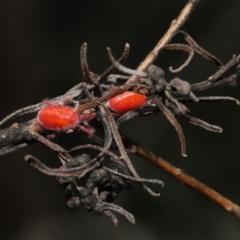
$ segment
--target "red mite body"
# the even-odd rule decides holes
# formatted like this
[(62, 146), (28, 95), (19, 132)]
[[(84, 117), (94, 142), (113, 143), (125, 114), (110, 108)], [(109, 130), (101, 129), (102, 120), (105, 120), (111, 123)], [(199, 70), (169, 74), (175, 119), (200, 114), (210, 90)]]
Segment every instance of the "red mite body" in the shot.
[(76, 109), (70, 108), (72, 107), (62, 106), (51, 105), (45, 107), (41, 110), (39, 111), (37, 119), (40, 125), (46, 129), (58, 131), (62, 131), (74, 128), (80, 123), (80, 117), (75, 110)]
[(117, 95), (114, 97), (108, 100), (108, 103), (111, 109), (116, 112), (122, 114), (126, 113), (127, 112), (141, 107), (147, 102), (147, 98), (146, 95), (141, 94), (128, 91), (124, 92), (124, 93)]
[[(88, 120), (90, 120), (96, 116), (96, 113), (84, 114), (79, 114), (77, 111), (77, 107), (74, 108), (62, 105), (58, 105), (54, 102), (48, 102), (47, 105), (40, 110), (37, 117), (37, 124), (38, 130), (65, 131), (79, 127), (78, 128), (91, 135), (95, 131), (87, 123)], [(108, 100), (107, 105), (114, 111), (120, 114), (123, 114), (127, 112), (141, 107), (147, 102), (147, 98), (145, 95), (128, 91), (125, 92), (114, 97)]]

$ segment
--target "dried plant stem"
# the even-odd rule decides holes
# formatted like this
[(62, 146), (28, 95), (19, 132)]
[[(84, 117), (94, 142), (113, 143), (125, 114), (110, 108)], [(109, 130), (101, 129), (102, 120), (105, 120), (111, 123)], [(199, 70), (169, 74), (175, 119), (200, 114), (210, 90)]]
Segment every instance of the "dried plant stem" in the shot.
[(237, 217), (240, 218), (240, 206), (239, 206), (231, 201), (212, 189), (191, 176), (185, 173), (181, 169), (174, 166), (160, 157), (149, 151), (130, 139), (124, 136), (123, 138), (124, 140), (125, 146), (133, 153), (151, 162), (181, 182), (193, 188), (203, 194), (222, 207), (227, 211), (233, 214)]
[[(184, 25), (195, 6), (197, 5), (200, 0), (189, 0), (188, 2), (179, 15), (177, 19), (173, 20), (170, 27), (163, 37), (160, 40), (154, 48), (146, 57), (141, 63), (137, 69), (137, 71), (145, 71), (150, 64), (152, 64), (157, 57), (160, 51), (170, 42), (173, 37), (182, 26)], [(135, 76), (133, 76), (126, 82), (129, 83), (135, 81)]]

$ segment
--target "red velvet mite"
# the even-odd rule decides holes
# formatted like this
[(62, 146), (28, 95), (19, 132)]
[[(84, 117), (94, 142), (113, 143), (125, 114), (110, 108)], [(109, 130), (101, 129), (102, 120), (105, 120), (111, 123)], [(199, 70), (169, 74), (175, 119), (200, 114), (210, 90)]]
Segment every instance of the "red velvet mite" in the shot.
[[(48, 101), (45, 100), (46, 106), (41, 109), (38, 114), (36, 121), (37, 130), (39, 131), (43, 130), (60, 131), (67, 131), (73, 129), (78, 128), (89, 134), (91, 134), (95, 131), (87, 124), (86, 120), (90, 120), (96, 116), (96, 113), (85, 114), (87, 115), (77, 113), (78, 103), (72, 100), (66, 100), (65, 102), (69, 101), (75, 104), (75, 107), (64, 106), (64, 103), (60, 103)], [(127, 91), (114, 97), (108, 100), (107, 105), (114, 111), (120, 114), (123, 114), (129, 111), (142, 107), (147, 101), (146, 95), (133, 92)]]
[(74, 109), (66, 106), (57, 106), (51, 105), (53, 106), (47, 106), (43, 108), (43, 109), (39, 111), (37, 119), (40, 125), (45, 128), (51, 130), (62, 131), (74, 128), (79, 124), (80, 120), (79, 121), (79, 116)]
[(123, 114), (129, 111), (142, 107), (147, 101), (147, 96), (142, 94), (128, 91), (124, 92), (124, 93), (117, 95), (114, 97), (108, 100), (108, 104), (112, 110), (118, 113)]
[(47, 106), (44, 107), (39, 111), (36, 122), (37, 124), (37, 129), (40, 130), (64, 131), (67, 131), (73, 129), (78, 128), (91, 135), (95, 131), (87, 124), (86, 120), (90, 120), (96, 116), (96, 113), (86, 114), (87, 115), (82, 114), (78, 114), (76, 110), (78, 108), (74, 108), (62, 105), (58, 105), (54, 102), (47, 102)]

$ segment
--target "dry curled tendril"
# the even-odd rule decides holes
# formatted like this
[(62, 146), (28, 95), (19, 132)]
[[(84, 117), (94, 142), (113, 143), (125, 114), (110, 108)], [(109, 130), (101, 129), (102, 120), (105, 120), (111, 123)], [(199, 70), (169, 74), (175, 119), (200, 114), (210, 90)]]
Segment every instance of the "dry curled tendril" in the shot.
[[(186, 44), (172, 43), (166, 43), (158, 52), (165, 50), (174, 50), (183, 51), (188, 54), (187, 60), (179, 67), (174, 69), (170, 66), (170, 72), (177, 73), (189, 65), (195, 53), (199, 54), (216, 64), (218, 69), (214, 74), (204, 81), (194, 84), (188, 82), (177, 77), (169, 81), (164, 78), (164, 71), (159, 67), (151, 64), (152, 59), (144, 71), (130, 69), (122, 65), (123, 61), (128, 57), (130, 46), (126, 44), (122, 56), (116, 61), (108, 47), (107, 51), (112, 65), (99, 76), (89, 70), (87, 59), (87, 43), (83, 44), (80, 50), (81, 66), (83, 77), (82, 83), (78, 84), (61, 96), (51, 99), (55, 102), (62, 102), (68, 99), (79, 104), (76, 111), (80, 114), (97, 113), (90, 125), (104, 134), (100, 135), (94, 133), (90, 134), (73, 129), (65, 132), (67, 133), (76, 132), (92, 141), (95, 144), (80, 145), (69, 150), (49, 140), (58, 133), (51, 130), (40, 131), (36, 126), (36, 119), (23, 123), (15, 124), (8, 128), (0, 130), (0, 155), (9, 153), (37, 141), (43, 143), (55, 152), (62, 165), (58, 168), (52, 169), (48, 167), (35, 157), (30, 155), (25, 156), (25, 160), (33, 167), (46, 175), (55, 176), (60, 184), (64, 187), (66, 195), (66, 203), (69, 208), (76, 208), (81, 205), (94, 216), (108, 215), (116, 226), (118, 221), (113, 212), (119, 213), (127, 218), (131, 223), (135, 222), (133, 215), (114, 203), (119, 193), (126, 189), (132, 189), (134, 183), (138, 183), (152, 195), (157, 196), (161, 195), (151, 190), (146, 184), (151, 183), (163, 186), (163, 182), (156, 179), (146, 179), (139, 176), (130, 159), (128, 150), (118, 129), (121, 124), (134, 118), (162, 112), (176, 131), (179, 139), (182, 156), (187, 157), (185, 138), (182, 128), (177, 119), (181, 118), (192, 124), (214, 132), (222, 132), (221, 128), (189, 115), (189, 110), (184, 103), (195, 103), (205, 101), (230, 101), (239, 104), (237, 99), (227, 96), (196, 96), (197, 92), (223, 86), (235, 86), (239, 71), (239, 65), (240, 55), (234, 56), (225, 64), (202, 48), (184, 31), (176, 31), (175, 34), (182, 34), (186, 40)], [(136, 92), (146, 95), (147, 101), (144, 106), (122, 114), (111, 111), (106, 104), (107, 100), (126, 91)], [(0, 126), (13, 118), (37, 112), (44, 107), (44, 103), (39, 103), (18, 110), (6, 117), (0, 122)], [(87, 149), (99, 151), (94, 158), (84, 153), (77, 153)], [(88, 128), (87, 121), (81, 121), (82, 128)], [(125, 75), (113, 75), (116, 70)], [(231, 74), (226, 73), (231, 68), (233, 69)], [(124, 79), (126, 84), (121, 84)]]

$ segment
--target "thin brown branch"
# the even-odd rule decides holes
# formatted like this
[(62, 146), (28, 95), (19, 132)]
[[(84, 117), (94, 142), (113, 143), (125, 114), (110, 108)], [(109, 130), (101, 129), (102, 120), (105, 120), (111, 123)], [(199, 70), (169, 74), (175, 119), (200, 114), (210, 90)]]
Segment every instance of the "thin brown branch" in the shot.
[[(157, 57), (160, 51), (170, 42), (173, 37), (177, 32), (185, 23), (187, 20), (189, 16), (200, 0), (189, 0), (188, 2), (179, 15), (177, 19), (173, 20), (170, 27), (163, 37), (160, 40), (154, 48), (146, 57), (141, 63), (137, 69), (139, 71), (145, 71), (150, 64), (152, 64)], [(134, 82), (135, 80), (135, 76), (132, 76), (127, 82), (127, 83)]]
[(186, 173), (184, 173), (181, 169), (174, 166), (165, 160), (144, 148), (135, 142), (128, 138), (124, 136), (123, 137), (126, 148), (130, 150), (133, 153), (156, 165), (159, 168), (163, 170), (169, 174), (174, 177), (179, 181), (191, 187), (212, 200), (227, 211), (233, 214), (237, 217), (240, 218), (240, 206), (239, 206), (220, 194), (212, 189), (191, 176)]

